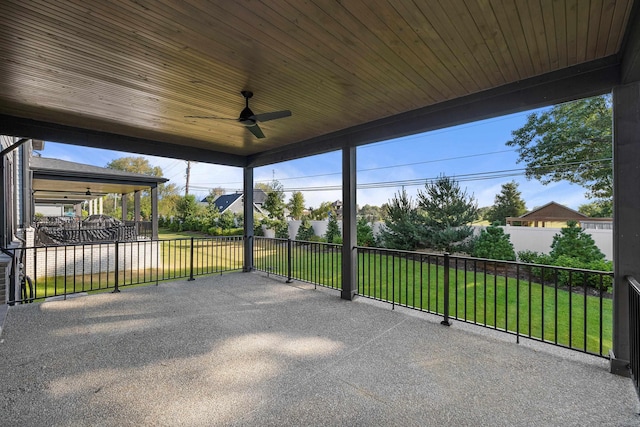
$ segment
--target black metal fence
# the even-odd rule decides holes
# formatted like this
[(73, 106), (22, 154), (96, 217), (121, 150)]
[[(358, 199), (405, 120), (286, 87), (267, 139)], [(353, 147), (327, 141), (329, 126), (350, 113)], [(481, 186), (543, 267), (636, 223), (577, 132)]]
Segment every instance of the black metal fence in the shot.
[(640, 283), (633, 277), (627, 276), (626, 279), (629, 285), (629, 298), (630, 352), (630, 370), (634, 385), (640, 398)]
[(116, 291), (123, 286), (158, 282), (164, 280), (183, 278), (193, 279), (195, 276), (241, 270), (243, 263), (243, 249), (242, 236), (226, 237), (196, 238), (163, 240), (149, 240), (126, 242), (106, 242), (59, 246), (33, 247), (2, 250), (14, 258), (14, 279), (18, 286), (9, 286), (9, 304), (20, 303), (83, 292), (91, 292), (112, 289)]
[(341, 245), (307, 241), (299, 241), (288, 239), (280, 239), (260, 237), (255, 237), (254, 244), (254, 268), (259, 271), (284, 277), (289, 281), (296, 280), (335, 289), (341, 289)]
[(128, 227), (134, 227), (136, 234), (137, 238), (152, 239), (152, 221), (124, 221), (124, 225)]
[(612, 301), (610, 292), (613, 285), (613, 273), (587, 270), (436, 254), (358, 247), (358, 295), (444, 316), (442, 323), (447, 324), (453, 319), (513, 334), (519, 339), (524, 337), (607, 358), (612, 338)]
[[(443, 316), (443, 324), (449, 324), (451, 318), (516, 335), (516, 340), (525, 337), (604, 357), (609, 353), (612, 337), (612, 273), (437, 254), (357, 247), (358, 261), (357, 287), (359, 296), (366, 297)], [(242, 270), (244, 258), (244, 246), (242, 236), (99, 243), (3, 250), (14, 257), (15, 264), (23, 267), (14, 269), (16, 276), (21, 271), (32, 280), (22, 280), (23, 287), (9, 287), (9, 303), (18, 303), (81, 292), (91, 292), (131, 285)], [(254, 268), (259, 271), (335, 289), (341, 289), (342, 275), (342, 258), (341, 245), (316, 242), (254, 237)], [(632, 294), (632, 339), (634, 343), (634, 375), (638, 376), (638, 320), (640, 304), (638, 294)]]

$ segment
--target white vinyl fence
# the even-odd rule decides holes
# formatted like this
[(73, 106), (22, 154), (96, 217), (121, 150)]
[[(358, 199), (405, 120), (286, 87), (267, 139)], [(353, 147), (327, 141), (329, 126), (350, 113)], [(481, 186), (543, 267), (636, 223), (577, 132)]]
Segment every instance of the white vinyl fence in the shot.
[[(553, 241), (553, 235), (560, 234), (561, 228), (555, 228), (523, 227), (513, 226), (503, 226), (505, 233), (510, 235), (510, 240), (513, 245), (516, 252), (527, 250), (534, 251), (541, 253), (549, 253), (551, 249), (551, 245)], [(613, 260), (613, 231), (610, 229), (588, 229), (584, 231), (591, 235), (599, 249), (604, 253), (607, 260)], [(328, 221), (310, 221), (313, 227), (315, 235), (322, 236), (326, 233)], [(290, 238), (294, 239), (302, 221), (289, 221), (289, 234)], [(374, 235), (378, 235), (384, 223), (376, 222), (373, 226)], [(474, 226), (476, 235), (485, 227), (480, 226)], [(342, 227), (341, 221), (338, 221), (340, 228)]]

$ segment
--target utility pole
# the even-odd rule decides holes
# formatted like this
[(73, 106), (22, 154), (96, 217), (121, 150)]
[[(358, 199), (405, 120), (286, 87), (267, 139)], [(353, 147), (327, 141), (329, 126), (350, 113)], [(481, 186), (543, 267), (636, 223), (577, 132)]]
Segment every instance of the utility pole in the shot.
[(186, 177), (185, 192), (185, 196), (189, 194), (189, 188), (190, 176), (190, 172), (191, 168), (190, 161), (187, 161)]

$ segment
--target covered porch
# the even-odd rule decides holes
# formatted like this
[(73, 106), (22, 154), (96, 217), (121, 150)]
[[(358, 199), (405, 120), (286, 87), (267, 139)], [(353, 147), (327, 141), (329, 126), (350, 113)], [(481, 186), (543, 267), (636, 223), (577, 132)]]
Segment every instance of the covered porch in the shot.
[(640, 407), (630, 380), (608, 373), (606, 360), (525, 340), (517, 345), (512, 336), (456, 322), (447, 328), (439, 323), (442, 318), (361, 298), (351, 303), (341, 300), (337, 291), (295, 281), (290, 284), (262, 273), (234, 273), (163, 283), (159, 285), (14, 307), (10, 311), (0, 345), (0, 407), (3, 421), (17, 424), (78, 425), (351, 425), (453, 426), (468, 425), (637, 425)]

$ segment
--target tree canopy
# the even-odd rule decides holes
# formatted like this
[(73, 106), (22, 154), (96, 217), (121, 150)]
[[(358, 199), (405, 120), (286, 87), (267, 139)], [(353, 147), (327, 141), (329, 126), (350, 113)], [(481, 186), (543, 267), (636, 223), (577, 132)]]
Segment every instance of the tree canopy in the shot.
[[(122, 157), (111, 161), (106, 166), (107, 168), (146, 175), (160, 177), (163, 175), (161, 167), (151, 165), (147, 158), (141, 157)], [(169, 184), (165, 183), (158, 186), (158, 214), (165, 216), (172, 216), (176, 214), (176, 204), (179, 199), (178, 188), (173, 184)], [(148, 191), (143, 191), (141, 197), (140, 206), (142, 217), (149, 218), (151, 213), (151, 199)], [(127, 211), (131, 217), (133, 214), (133, 206), (134, 202), (131, 196), (127, 202)], [(116, 216), (120, 216), (119, 207), (115, 206), (112, 215)], [(114, 205), (118, 204), (114, 196)], [(111, 206), (110, 202), (107, 206)]]
[(587, 197), (610, 201), (612, 196), (612, 110), (611, 99), (609, 94), (557, 105), (544, 112), (531, 114), (523, 127), (512, 132), (513, 139), (507, 142), (507, 146), (516, 147), (519, 155), (518, 162), (526, 163), (526, 177), (540, 180), (544, 184), (560, 181), (567, 181), (581, 185), (587, 189)]
[(418, 203), (420, 210), (421, 222), (424, 226), (423, 237), (427, 246), (434, 249), (448, 251), (461, 250), (462, 243), (474, 233), (470, 225), (478, 216), (477, 203), (472, 195), (468, 195), (465, 190), (461, 189), (457, 181), (447, 176), (440, 176), (436, 181), (425, 184), (425, 192), (418, 190)]
[(404, 189), (398, 194), (394, 194), (394, 198), (389, 201), (385, 218), (385, 225), (380, 232), (380, 239), (383, 243), (385, 247), (392, 249), (413, 250), (419, 247), (420, 243), (420, 230), (419, 221), (416, 206)]
[(297, 191), (292, 194), (287, 206), (290, 212), (291, 217), (296, 220), (299, 220), (301, 217), (305, 208), (304, 203), (304, 197), (302, 193)]
[(495, 196), (494, 205), (488, 209), (484, 217), (484, 218), (492, 223), (492, 224), (497, 222), (500, 225), (506, 225), (506, 217), (518, 217), (526, 212), (526, 206), (524, 201), (521, 197), (521, 193), (518, 190), (518, 184), (514, 181), (502, 185), (503, 186), (500, 193)]
[(279, 181), (274, 180), (267, 186), (255, 186), (263, 190), (268, 194), (263, 205), (264, 209), (268, 211), (271, 219), (284, 220), (284, 211), (285, 207), (283, 187)]

